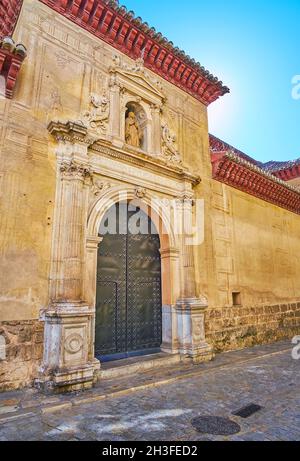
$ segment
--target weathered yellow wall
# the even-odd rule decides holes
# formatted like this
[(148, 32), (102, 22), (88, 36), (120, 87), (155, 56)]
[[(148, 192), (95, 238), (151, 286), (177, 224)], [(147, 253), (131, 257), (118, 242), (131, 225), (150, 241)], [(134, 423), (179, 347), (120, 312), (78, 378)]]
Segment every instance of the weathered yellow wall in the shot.
[[(213, 197), (211, 214), (212, 218), (212, 234), (213, 276), (209, 278), (209, 286), (208, 290), (211, 309), (207, 316), (207, 329), (208, 335), (218, 349), (229, 349), (257, 343), (292, 337), (300, 331), (300, 285), (299, 281), (300, 263), (298, 256), (300, 249), (300, 216), (212, 180), (211, 182)], [(242, 305), (232, 307), (232, 292), (241, 292)]]
[(216, 271), (218, 279), (218, 295), (213, 297), (217, 307), (231, 305), (231, 291), (242, 291), (242, 302), (246, 305), (261, 303), (292, 302), (300, 299), (300, 286), (298, 276), (300, 272), (300, 261), (298, 257), (300, 250), (300, 216), (215, 181), (212, 181), (213, 199), (213, 235)]

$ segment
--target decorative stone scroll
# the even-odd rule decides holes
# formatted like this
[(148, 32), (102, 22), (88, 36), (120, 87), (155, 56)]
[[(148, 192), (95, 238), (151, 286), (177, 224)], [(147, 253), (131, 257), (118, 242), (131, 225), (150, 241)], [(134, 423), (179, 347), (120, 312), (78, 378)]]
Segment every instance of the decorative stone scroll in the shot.
[(162, 149), (163, 157), (172, 163), (181, 164), (182, 162), (181, 156), (178, 150), (176, 136), (170, 129), (167, 123), (163, 121), (162, 128)]
[(111, 183), (100, 180), (94, 179), (92, 179), (92, 194), (96, 197), (98, 197), (107, 190), (111, 188)]
[(83, 114), (81, 121), (89, 128), (98, 132), (99, 134), (104, 135), (107, 133), (109, 119), (110, 113), (110, 102), (106, 95), (106, 91), (104, 89), (102, 96), (95, 94), (94, 93), (90, 95), (90, 109)]
[(138, 199), (142, 199), (145, 198), (146, 194), (147, 194), (147, 190), (145, 188), (141, 187), (137, 187), (135, 190), (135, 195)]

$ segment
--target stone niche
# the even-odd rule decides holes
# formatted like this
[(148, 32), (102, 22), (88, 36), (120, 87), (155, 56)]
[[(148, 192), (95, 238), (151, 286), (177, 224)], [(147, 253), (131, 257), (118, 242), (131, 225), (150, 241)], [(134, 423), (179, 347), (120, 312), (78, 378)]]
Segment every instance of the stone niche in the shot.
[[(118, 57), (115, 57), (112, 65), (109, 71), (110, 75), (109, 85), (110, 89), (110, 108), (111, 112), (110, 121), (109, 135), (113, 144), (119, 147), (135, 148), (156, 156), (161, 156), (161, 113), (165, 98), (162, 91), (160, 82), (151, 77), (149, 73), (145, 71), (142, 59), (137, 61), (133, 66), (128, 66), (122, 63)], [(132, 116), (138, 128), (140, 137), (140, 143), (131, 143), (126, 135), (127, 120), (130, 113)]]

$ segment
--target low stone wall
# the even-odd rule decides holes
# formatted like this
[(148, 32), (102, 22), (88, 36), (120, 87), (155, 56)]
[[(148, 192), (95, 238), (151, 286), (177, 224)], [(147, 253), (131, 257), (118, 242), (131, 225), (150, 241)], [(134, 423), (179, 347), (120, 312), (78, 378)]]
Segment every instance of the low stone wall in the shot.
[(264, 344), (274, 342), (285, 339), (290, 339), (300, 333), (300, 302), (296, 303), (292, 303), (272, 305), (266, 305), (254, 307), (228, 307), (211, 309), (207, 311), (206, 318), (206, 339), (214, 348), (215, 352), (219, 352), (239, 349), (253, 346), (257, 344)]
[[(0, 357), (0, 392), (3, 391), (21, 388), (32, 384), (33, 380), (36, 375), (37, 369), (41, 361), (43, 352), (43, 323), (37, 320), (32, 320), (28, 321), (20, 321), (0, 322), (0, 337), (5, 339), (5, 359)], [(2, 338), (1, 344), (4, 342)]]

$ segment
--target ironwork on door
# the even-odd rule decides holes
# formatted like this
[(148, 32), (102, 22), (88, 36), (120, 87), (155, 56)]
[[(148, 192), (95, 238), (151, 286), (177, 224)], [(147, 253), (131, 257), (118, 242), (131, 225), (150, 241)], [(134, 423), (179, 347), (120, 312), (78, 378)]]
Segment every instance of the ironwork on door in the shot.
[[(127, 203), (120, 203), (108, 211), (102, 222), (100, 235), (104, 237), (98, 251), (97, 284), (95, 348), (97, 358), (103, 361), (117, 359), (130, 356), (154, 352), (159, 350), (162, 340), (161, 280), (160, 240), (151, 220), (142, 210), (132, 210)], [(137, 229), (141, 230), (137, 234)]]

